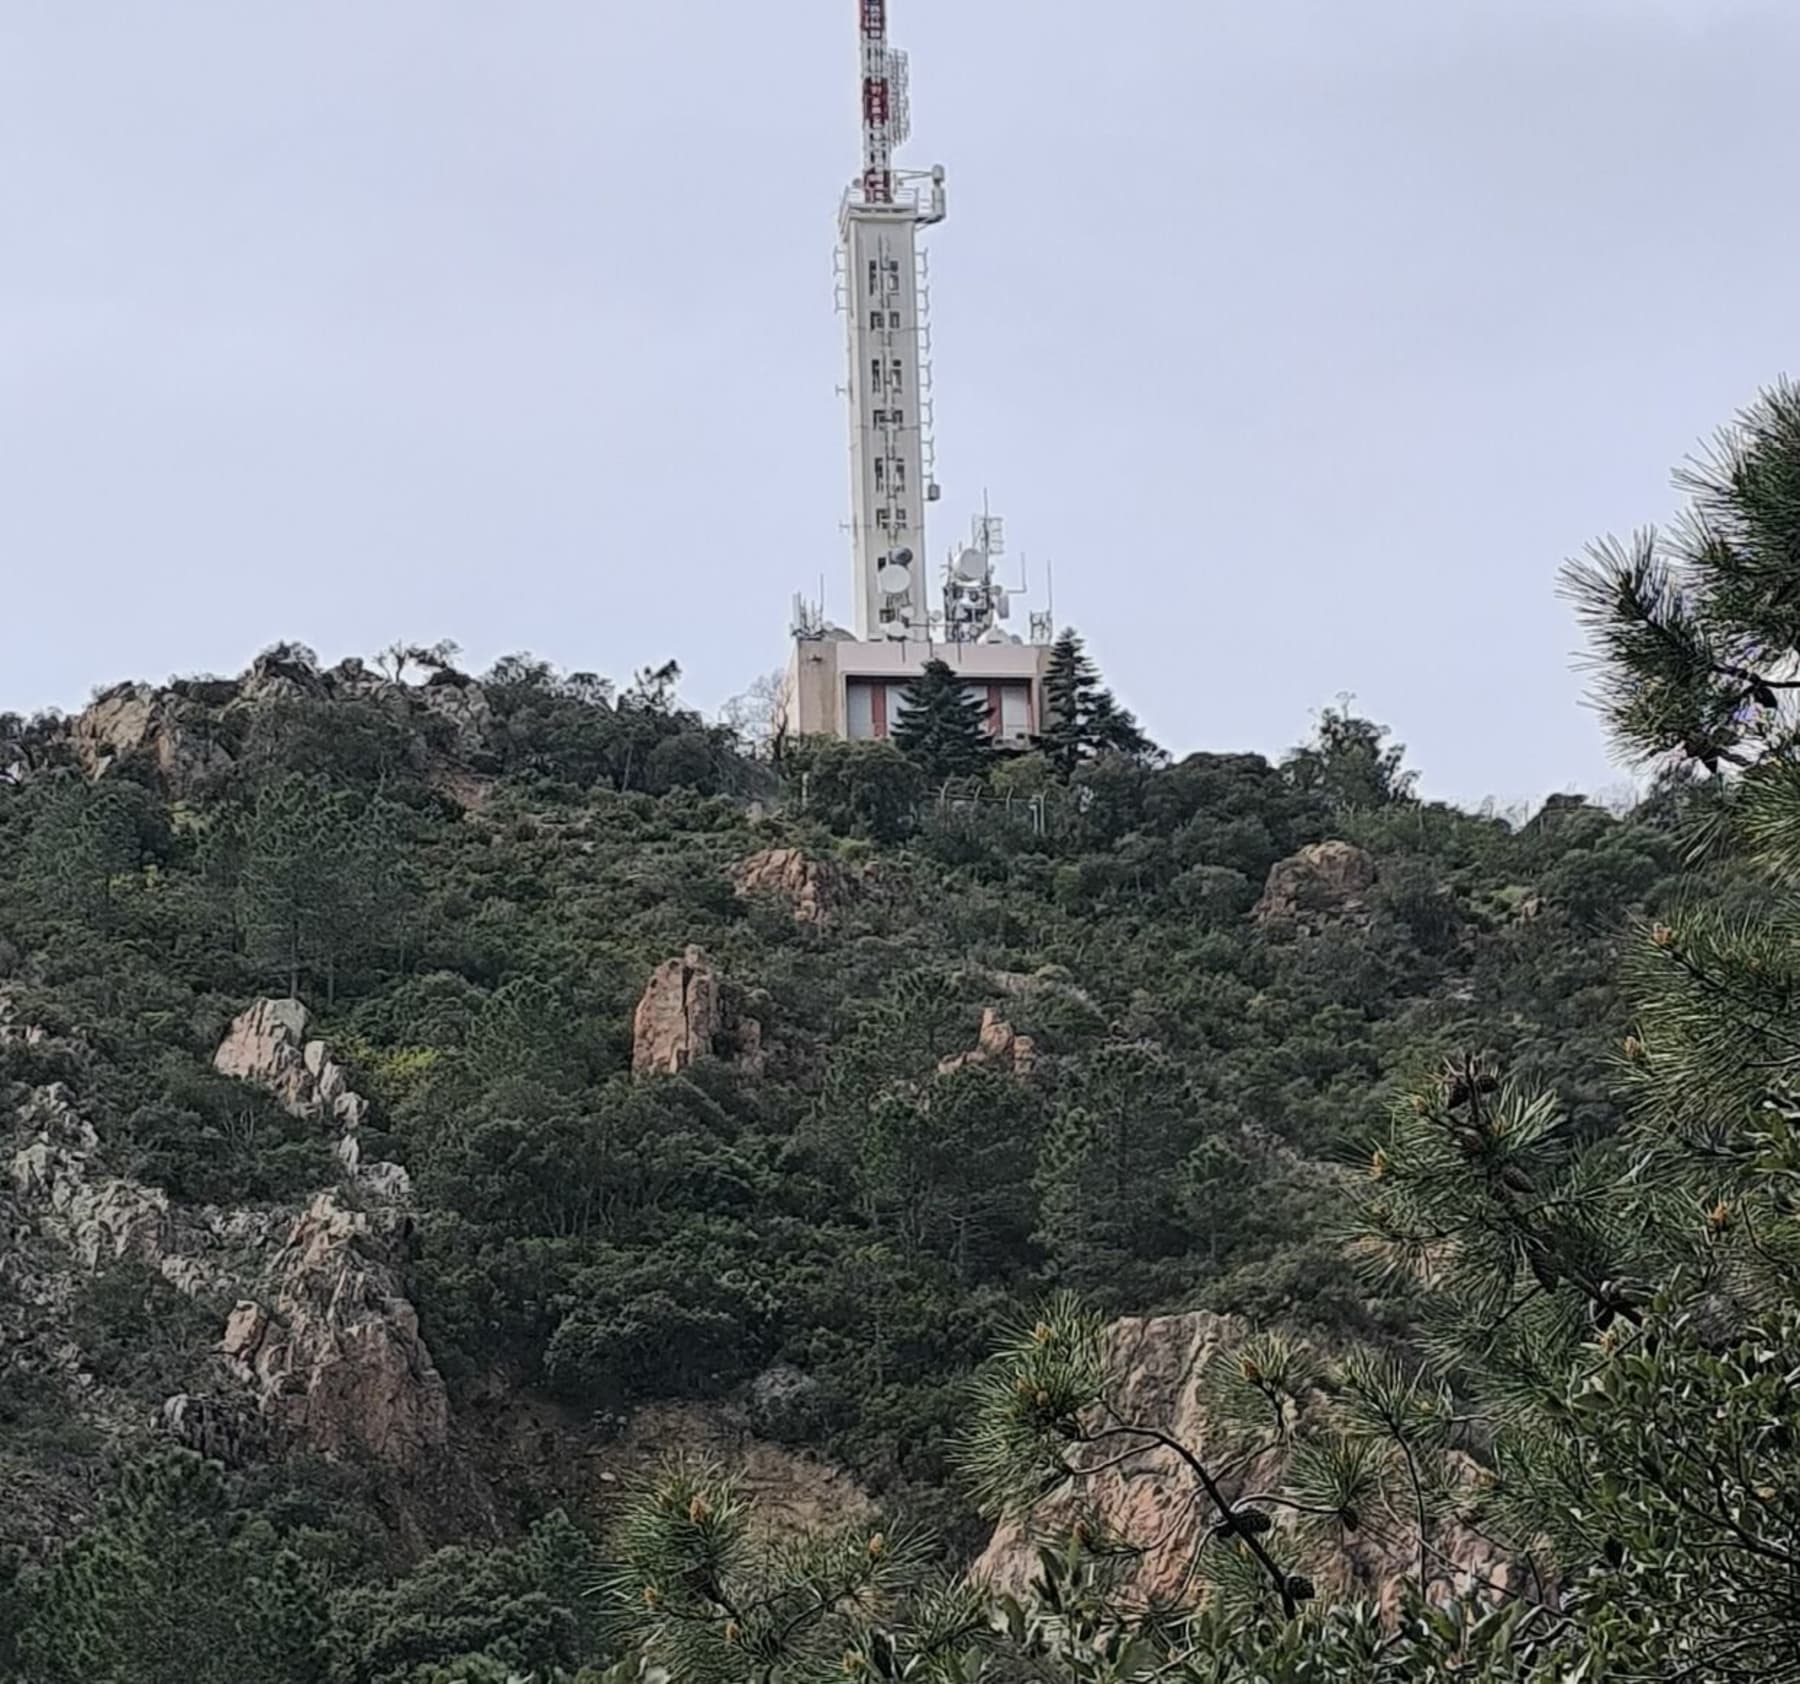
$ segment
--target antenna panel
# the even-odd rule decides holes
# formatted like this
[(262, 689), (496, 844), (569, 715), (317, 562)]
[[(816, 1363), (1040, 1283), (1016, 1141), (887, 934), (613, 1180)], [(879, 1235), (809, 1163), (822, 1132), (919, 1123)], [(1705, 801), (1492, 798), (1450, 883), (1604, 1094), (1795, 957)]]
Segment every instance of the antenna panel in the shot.
[(908, 55), (901, 49), (889, 49), (887, 64), (890, 91), (889, 119), (892, 143), (897, 147), (905, 143), (911, 135), (910, 66)]

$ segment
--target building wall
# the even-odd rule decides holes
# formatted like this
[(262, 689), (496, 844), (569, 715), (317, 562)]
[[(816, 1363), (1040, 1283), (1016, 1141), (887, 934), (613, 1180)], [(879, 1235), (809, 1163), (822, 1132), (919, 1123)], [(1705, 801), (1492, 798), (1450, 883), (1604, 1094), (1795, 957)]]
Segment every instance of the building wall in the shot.
[[(989, 702), (1004, 739), (1018, 741), (1037, 734), (1043, 719), (1043, 677), (1050, 650), (1037, 646), (1009, 644), (935, 644), (821, 638), (795, 640), (785, 690), (784, 722), (790, 734), (853, 737), (869, 734), (876, 708), (869, 686), (885, 687), (881, 710), (890, 729), (898, 709), (888, 703), (894, 691), (919, 675), (928, 659), (943, 659)], [(859, 686), (858, 704), (853, 718), (851, 685)]]

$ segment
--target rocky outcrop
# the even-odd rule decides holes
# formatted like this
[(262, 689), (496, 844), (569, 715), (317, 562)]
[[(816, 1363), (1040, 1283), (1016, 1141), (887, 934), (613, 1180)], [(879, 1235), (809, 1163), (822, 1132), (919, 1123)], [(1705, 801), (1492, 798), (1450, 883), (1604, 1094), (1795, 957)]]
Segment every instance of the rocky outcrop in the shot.
[(240, 1301), (228, 1319), (219, 1349), (231, 1370), (251, 1388), (259, 1410), (269, 1421), (320, 1455), (368, 1456), (402, 1472), (415, 1469), (449, 1441), (449, 1408), (445, 1385), (420, 1335), (416, 1311), (403, 1292), (391, 1253), (401, 1226), (345, 1207), (333, 1193), (320, 1193), (295, 1223), (269, 1272), (267, 1299)]
[(281, 645), (264, 652), (239, 678), (181, 678), (164, 687), (125, 683), (100, 693), (86, 710), (54, 727), (48, 764), (72, 763), (92, 777), (103, 777), (128, 763), (146, 763), (170, 796), (184, 796), (230, 773), (260, 714), (274, 708), (335, 703), (378, 707), (409, 735), (413, 766), (434, 782), (475, 775), (491, 768), (497, 725), (486, 691), (477, 681), (443, 666), (421, 683), (400, 682), (351, 659), (325, 671), (311, 650), (299, 645)]
[[(1133, 1599), (1187, 1601), (1195, 1596), (1194, 1560), (1218, 1517), (1195, 1492), (1193, 1477), (1173, 1453), (1155, 1446), (1120, 1462), (1116, 1445), (1089, 1447), (1072, 1460), (1099, 1471), (1065, 1485), (1037, 1506), (1027, 1520), (1002, 1523), (972, 1572), (994, 1588), (1020, 1595), (1036, 1572), (1037, 1542), (1064, 1539), (1079, 1521), (1144, 1548), (1120, 1588)], [(1212, 1361), (1241, 1341), (1246, 1330), (1232, 1318), (1196, 1313), (1116, 1321), (1105, 1330), (1103, 1356), (1111, 1382), (1109, 1397), (1121, 1417), (1148, 1425), (1204, 1456), (1212, 1437), (1201, 1384)], [(1391, 1611), (1418, 1562), (1417, 1532), (1403, 1524), (1380, 1529), (1366, 1525), (1338, 1560), (1337, 1590), (1374, 1598)], [(1436, 1589), (1468, 1590), (1479, 1583), (1524, 1585), (1517, 1567), (1486, 1540), (1450, 1521), (1430, 1536)], [(1223, 1483), (1228, 1498), (1271, 1488), (1280, 1477), (1273, 1454), (1230, 1466)]]
[(402, 1166), (383, 1162), (362, 1164), (359, 1132), (368, 1115), (367, 1101), (351, 1087), (348, 1072), (333, 1059), (324, 1040), (308, 1037), (309, 1013), (298, 999), (258, 999), (235, 1019), (214, 1056), (214, 1067), (222, 1074), (250, 1082), (270, 1092), (292, 1116), (319, 1120), (337, 1135), (337, 1155), (347, 1177), (358, 1181), (369, 1196), (401, 1200), (410, 1194), (410, 1182)]
[(760, 1022), (739, 1010), (718, 974), (699, 947), (690, 946), (681, 957), (667, 960), (653, 971), (633, 1016), (633, 1072), (640, 1080), (658, 1074), (677, 1074), (703, 1057), (724, 1057), (749, 1073), (760, 1073), (764, 1061)]
[(166, 1193), (116, 1177), (90, 1174), (90, 1160), (99, 1143), (92, 1126), (78, 1113), (69, 1090), (59, 1083), (35, 1090), (21, 1110), (22, 1140), (11, 1160), (11, 1181), (23, 1205), (40, 1210), (44, 1227), (90, 1271), (127, 1258), (160, 1268), (168, 1254), (173, 1225)]
[(90, 777), (102, 776), (125, 757), (144, 756), (171, 790), (186, 790), (231, 768), (232, 758), (214, 739), (209, 711), (172, 692), (141, 684), (123, 684), (101, 693), (93, 703), (69, 722), (69, 740), (77, 763)]
[(746, 1498), (754, 1532), (784, 1545), (808, 1533), (878, 1522), (878, 1510), (866, 1492), (840, 1469), (757, 1436), (748, 1417), (730, 1405), (686, 1404), (649, 1405), (634, 1412), (608, 1450), (608, 1468), (626, 1486), (653, 1472), (675, 1453), (728, 1469)]
[(307, 1038), (309, 1014), (299, 999), (258, 999), (235, 1019), (214, 1056), (214, 1067), (221, 1074), (249, 1081), (267, 1090), (294, 1116), (332, 1120), (348, 1132), (359, 1127), (366, 1113), (366, 1102), (351, 1090), (347, 1073), (332, 1059), (324, 1041)]
[(817, 926), (827, 923), (834, 910), (851, 898), (851, 878), (837, 866), (813, 858), (796, 848), (777, 848), (762, 851), (741, 861), (730, 870), (731, 879), (740, 896), (770, 896), (788, 905), (796, 922)]
[(1295, 922), (1305, 924), (1360, 916), (1366, 909), (1366, 897), (1380, 876), (1373, 856), (1352, 844), (1332, 839), (1308, 846), (1272, 867), (1254, 914), (1259, 923)]
[(700, 1058), (710, 1055), (724, 1025), (718, 979), (699, 948), (690, 946), (682, 957), (665, 961), (652, 972), (635, 1012), (633, 1027), (633, 1071), (636, 1076), (678, 1073)]
[[(175, 1208), (164, 1190), (106, 1173), (98, 1164), (98, 1136), (65, 1086), (55, 1083), (32, 1091), (16, 1114), (6, 1184), (16, 1213), (26, 1224), (19, 1232), (49, 1242), (25, 1296), (44, 1305), (66, 1301), (79, 1277), (128, 1261), (154, 1269), (179, 1291), (193, 1298), (225, 1289), (233, 1278), (257, 1269), (279, 1219), (268, 1212)], [(52, 1266), (42, 1260), (52, 1254), (66, 1260)]]
[(494, 714), (484, 689), (474, 681), (450, 673), (439, 673), (409, 693), (426, 713), (441, 721), (448, 731), (450, 751), (455, 758), (466, 761), (479, 757), (490, 748), (494, 729)]
[(939, 1063), (939, 1073), (950, 1074), (965, 1068), (984, 1067), (996, 1069), (1021, 1078), (1029, 1078), (1036, 1069), (1038, 1056), (1036, 1042), (1032, 1037), (1018, 1034), (992, 1007), (984, 1008), (976, 1048), (968, 1052), (947, 1057)]

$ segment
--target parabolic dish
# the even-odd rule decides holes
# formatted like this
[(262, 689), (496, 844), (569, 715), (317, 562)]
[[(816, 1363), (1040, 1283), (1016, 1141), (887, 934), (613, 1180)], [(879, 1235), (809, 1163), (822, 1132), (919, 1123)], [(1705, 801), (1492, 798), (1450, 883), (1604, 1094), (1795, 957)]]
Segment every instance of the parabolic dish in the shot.
[(980, 549), (968, 548), (962, 552), (956, 564), (956, 572), (961, 579), (972, 582), (981, 580), (986, 577), (989, 565), (988, 558)]
[(906, 567), (891, 562), (878, 570), (877, 581), (881, 589), (889, 595), (897, 595), (905, 593), (911, 586), (911, 574)]

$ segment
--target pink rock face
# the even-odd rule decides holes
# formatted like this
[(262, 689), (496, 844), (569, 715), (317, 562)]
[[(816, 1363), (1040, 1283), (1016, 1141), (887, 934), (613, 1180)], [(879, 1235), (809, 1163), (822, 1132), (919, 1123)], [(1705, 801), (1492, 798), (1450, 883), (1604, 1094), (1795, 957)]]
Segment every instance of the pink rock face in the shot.
[(724, 1026), (717, 977), (698, 947), (689, 947), (682, 957), (666, 961), (652, 973), (634, 1015), (633, 1071), (635, 1075), (675, 1074), (711, 1052)]
[(228, 1320), (218, 1349), (240, 1378), (253, 1388), (260, 1411), (319, 1454), (369, 1456), (404, 1471), (416, 1468), (449, 1440), (449, 1412), (446, 1388), (419, 1333), (417, 1313), (404, 1294), (368, 1215), (342, 1207), (332, 1193), (320, 1193), (297, 1221), (271, 1269), (270, 1303), (240, 1302)]
[(215, 1069), (225, 1075), (248, 1081), (269, 1090), (288, 1110), (301, 1115), (322, 1115), (326, 1105), (321, 1089), (321, 1074), (325, 1064), (323, 1043), (305, 1041), (309, 1015), (303, 1003), (294, 999), (258, 999), (235, 1019), (213, 1058)]
[[(1036, 1573), (1035, 1545), (1068, 1537), (1078, 1521), (1098, 1522), (1102, 1531), (1145, 1548), (1122, 1588), (1132, 1598), (1190, 1604), (1202, 1595), (1194, 1573), (1194, 1559), (1218, 1518), (1179, 1459), (1169, 1450), (1155, 1448), (1061, 1488), (1021, 1519), (1002, 1522), (973, 1570), (973, 1577), (1000, 1590), (1023, 1596)], [(1104, 1349), (1110, 1400), (1121, 1417), (1153, 1427), (1206, 1458), (1210, 1432), (1199, 1383), (1211, 1359), (1240, 1342), (1246, 1329), (1232, 1318), (1198, 1313), (1120, 1320), (1105, 1329)], [(1387, 1524), (1366, 1524), (1337, 1560), (1334, 1590), (1375, 1599), (1391, 1613), (1419, 1563), (1417, 1532), (1409, 1523)], [(1484, 1582), (1524, 1586), (1519, 1564), (1504, 1558), (1496, 1547), (1451, 1520), (1433, 1529), (1428, 1564), (1434, 1585), (1467, 1590)], [(1229, 1499), (1279, 1485), (1278, 1458), (1267, 1454), (1232, 1470), (1221, 1482)], [(1078, 1466), (1117, 1461), (1118, 1447), (1091, 1447), (1074, 1458)]]
[(729, 1058), (740, 1070), (753, 1075), (762, 1073), (766, 1060), (760, 1024), (728, 1007), (722, 980), (698, 947), (689, 946), (681, 957), (667, 960), (653, 971), (633, 1016), (633, 1072), (638, 1079), (679, 1073), (701, 1058), (713, 1055)]

